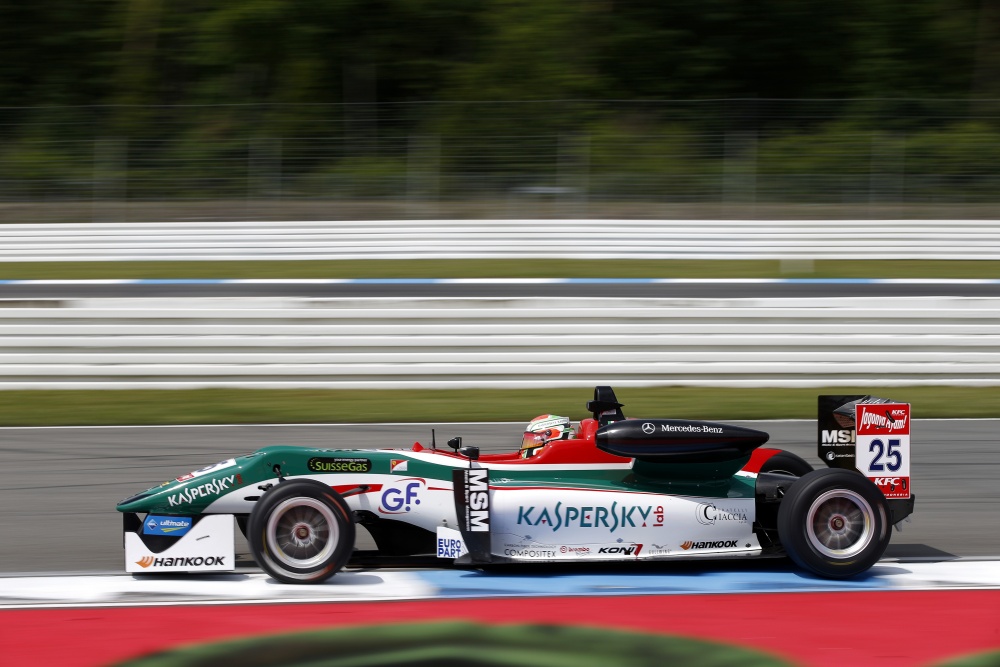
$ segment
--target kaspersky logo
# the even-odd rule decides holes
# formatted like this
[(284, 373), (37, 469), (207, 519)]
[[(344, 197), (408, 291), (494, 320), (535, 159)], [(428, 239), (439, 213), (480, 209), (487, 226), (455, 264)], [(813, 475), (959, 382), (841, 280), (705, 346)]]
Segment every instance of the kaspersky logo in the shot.
[(161, 558), (146, 556), (135, 563), (144, 568), (148, 568), (152, 566), (161, 567), (192, 567), (215, 566), (224, 566), (224, 557), (183, 557)]

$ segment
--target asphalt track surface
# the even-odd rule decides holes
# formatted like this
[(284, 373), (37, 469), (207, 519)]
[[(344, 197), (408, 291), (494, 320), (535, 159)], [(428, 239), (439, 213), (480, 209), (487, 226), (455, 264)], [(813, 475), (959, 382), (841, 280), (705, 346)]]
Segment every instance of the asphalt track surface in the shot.
[[(5, 537), (0, 542), (0, 573), (123, 571), (121, 516), (113, 510), (118, 500), (194, 469), (271, 444), (345, 448), (410, 447), (416, 440), (427, 446), (434, 427), (439, 445), (456, 436), (463, 436), (465, 445), (478, 445), (486, 452), (508, 451), (519, 446), (523, 423), (485, 424), (261, 425), (235, 426), (0, 428), (0, 460), (3, 464), (0, 487), (0, 523)], [(917, 499), (912, 522), (903, 524), (903, 533), (894, 533), (887, 556), (908, 559), (946, 560), (958, 557), (995, 557), (1000, 555), (1000, 535), (995, 531), (1000, 510), (1000, 492), (995, 475), (1000, 471), (999, 420), (917, 420), (912, 435), (912, 487)], [(739, 422), (771, 433), (768, 445), (793, 451), (819, 467), (815, 452), (816, 426), (812, 421)], [(237, 551), (247, 551), (238, 537)]]
[(1000, 282), (875, 282), (844, 280), (790, 280), (777, 282), (705, 281), (654, 283), (595, 279), (562, 283), (502, 281), (493, 283), (486, 281), (466, 283), (398, 280), (342, 282), (277, 281), (243, 282), (157, 280), (104, 284), (61, 282), (57, 284), (40, 284), (33, 282), (0, 284), (0, 299), (138, 298), (260, 297), (358, 298), (393, 297), (451, 297), (474, 298), (503, 297), (684, 298), (802, 298), (940, 296), (1000, 297)]

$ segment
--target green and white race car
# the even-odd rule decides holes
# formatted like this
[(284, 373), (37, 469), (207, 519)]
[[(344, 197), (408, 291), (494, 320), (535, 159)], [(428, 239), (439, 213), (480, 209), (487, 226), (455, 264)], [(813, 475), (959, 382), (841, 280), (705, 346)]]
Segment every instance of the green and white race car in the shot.
[[(569, 438), (545, 442), (528, 458), (520, 451), (487, 455), (455, 438), (448, 449), (424, 448), (370, 450), (271, 446), (194, 471), (119, 502), (116, 509), (124, 515), (125, 570), (132, 573), (217, 572), (235, 569), (235, 525), (244, 532), (256, 562), (277, 581), (318, 584), (353, 562), (370, 565), (436, 557), (440, 563), (473, 566), (508, 563), (550, 563), (790, 556), (800, 567), (823, 577), (849, 577), (865, 572), (884, 554), (892, 527), (914, 510), (909, 481), (909, 406), (868, 396), (820, 397), (820, 454), (830, 468), (816, 470), (792, 453), (762, 447), (769, 434), (740, 426), (692, 420), (627, 418), (611, 387), (597, 387), (586, 407), (591, 414)], [(369, 531), (378, 551), (355, 549), (356, 523)]]

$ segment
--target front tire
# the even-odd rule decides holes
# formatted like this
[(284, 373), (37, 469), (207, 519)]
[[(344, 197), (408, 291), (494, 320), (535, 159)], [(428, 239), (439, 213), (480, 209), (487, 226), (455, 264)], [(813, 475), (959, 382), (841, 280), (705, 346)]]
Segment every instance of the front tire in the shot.
[(267, 491), (257, 503), (249, 517), (248, 528), (248, 544), (257, 563), (271, 576), (284, 583), (320, 583), (332, 576), (346, 565), (353, 551), (355, 540), (355, 529), (350, 510), (341, 496), (328, 486), (313, 480), (290, 480), (279, 484)]
[(869, 570), (883, 554), (890, 540), (889, 512), (886, 498), (871, 481), (856, 472), (844, 469), (820, 469), (807, 474), (794, 483), (781, 501), (777, 521), (779, 538), (790, 558), (800, 567), (825, 578), (845, 578), (855, 576)]

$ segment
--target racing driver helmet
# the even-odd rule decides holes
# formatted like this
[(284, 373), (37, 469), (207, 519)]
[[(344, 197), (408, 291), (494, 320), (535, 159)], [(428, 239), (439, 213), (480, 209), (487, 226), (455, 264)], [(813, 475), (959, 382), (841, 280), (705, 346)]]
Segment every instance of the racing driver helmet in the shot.
[(549, 441), (569, 439), (573, 434), (570, 418), (545, 414), (532, 419), (527, 425), (522, 439), (521, 452), (522, 458), (529, 458)]

